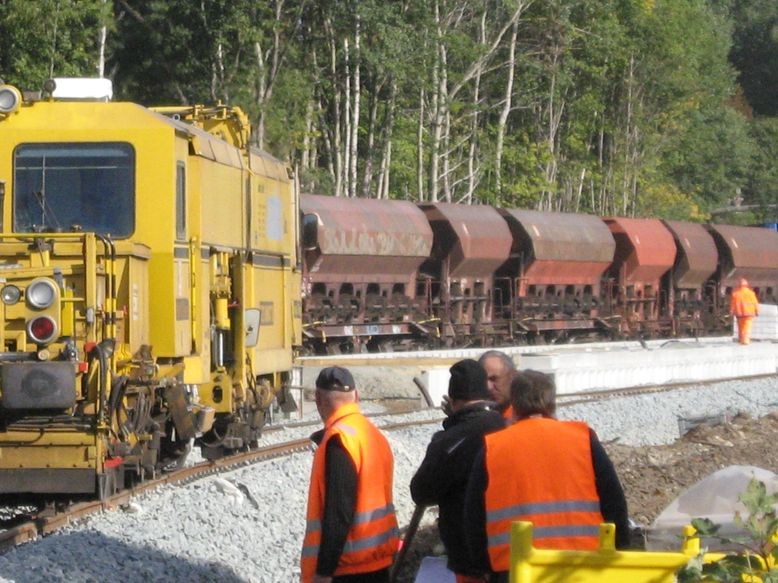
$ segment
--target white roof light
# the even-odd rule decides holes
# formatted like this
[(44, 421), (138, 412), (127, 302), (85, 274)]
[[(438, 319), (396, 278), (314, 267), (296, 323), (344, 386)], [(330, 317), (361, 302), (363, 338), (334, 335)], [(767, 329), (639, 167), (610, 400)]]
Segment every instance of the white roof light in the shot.
[(53, 98), (61, 100), (78, 100), (101, 101), (110, 101), (113, 95), (112, 88), (112, 83), (110, 79), (102, 78), (53, 78), (56, 86), (52, 94)]
[(5, 114), (12, 113), (18, 109), (22, 101), (22, 96), (18, 89), (9, 85), (0, 85), (0, 113)]

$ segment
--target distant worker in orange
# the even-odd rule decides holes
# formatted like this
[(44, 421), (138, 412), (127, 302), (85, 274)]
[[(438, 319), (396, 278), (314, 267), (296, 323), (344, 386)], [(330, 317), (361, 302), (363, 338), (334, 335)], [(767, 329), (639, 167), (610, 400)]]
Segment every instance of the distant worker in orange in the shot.
[(757, 295), (749, 287), (748, 282), (745, 278), (741, 278), (739, 282), (739, 287), (732, 292), (730, 310), (732, 315), (737, 319), (739, 343), (746, 345), (750, 343), (750, 336), (754, 317), (759, 315)]

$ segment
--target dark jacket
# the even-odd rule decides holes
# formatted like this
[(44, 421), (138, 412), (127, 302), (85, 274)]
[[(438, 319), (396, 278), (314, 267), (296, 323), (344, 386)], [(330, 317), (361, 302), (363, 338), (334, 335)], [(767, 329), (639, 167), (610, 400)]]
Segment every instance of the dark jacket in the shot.
[(458, 574), (480, 574), (479, 569), (474, 569), (467, 555), (462, 514), (467, 483), (475, 457), (482, 447), (483, 435), (503, 428), (505, 423), (492, 402), (479, 402), (461, 409), (444, 420), (443, 425), (444, 429), (434, 434), (426, 452), (425, 458), (410, 484), (411, 494), (416, 504), (439, 505), (439, 530), (442, 541), (447, 551), (449, 569)]
[[(594, 431), (590, 430), (590, 441), (597, 493), (600, 501), (600, 511), (605, 522), (614, 523), (616, 527), (615, 543), (617, 549), (624, 549), (629, 547), (629, 532), (628, 515), (626, 499), (615, 469), (610, 459)], [(466, 538), (466, 546), (473, 564), (480, 566), (481, 572), (489, 572), (490, 566), (487, 544), (485, 502), (485, 494), (488, 483), (484, 449), (482, 448), (476, 456), (467, 488), (463, 509)], [(508, 583), (508, 572), (492, 574), (490, 579), (491, 583)]]

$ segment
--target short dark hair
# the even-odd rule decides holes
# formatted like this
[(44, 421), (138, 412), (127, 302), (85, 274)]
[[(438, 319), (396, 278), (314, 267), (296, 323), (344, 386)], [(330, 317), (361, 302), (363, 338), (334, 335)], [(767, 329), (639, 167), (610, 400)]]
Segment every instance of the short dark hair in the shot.
[(541, 415), (545, 417), (553, 417), (556, 409), (555, 395), (556, 391), (555, 385), (552, 377), (544, 373), (533, 370), (525, 370), (517, 373), (511, 384), (511, 403), (517, 416), (522, 417), (534, 415)]

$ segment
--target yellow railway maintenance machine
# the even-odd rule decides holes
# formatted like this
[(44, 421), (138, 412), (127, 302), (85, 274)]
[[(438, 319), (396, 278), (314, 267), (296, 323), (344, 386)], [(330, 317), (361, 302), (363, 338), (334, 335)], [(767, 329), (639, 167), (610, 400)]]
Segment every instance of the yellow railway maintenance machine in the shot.
[(69, 93), (59, 100), (55, 82), (48, 81), (42, 97), (23, 94), (11, 85), (0, 86), (0, 194), (2, 201), (0, 247), (0, 495), (53, 494), (103, 496), (182, 460), (194, 438), (207, 458), (255, 445), (274, 395), (290, 383), (293, 349), (300, 342), (300, 282), (296, 245), (299, 201), (286, 165), (248, 146), (249, 124), (240, 109), (221, 106), (148, 109), (138, 105)]

